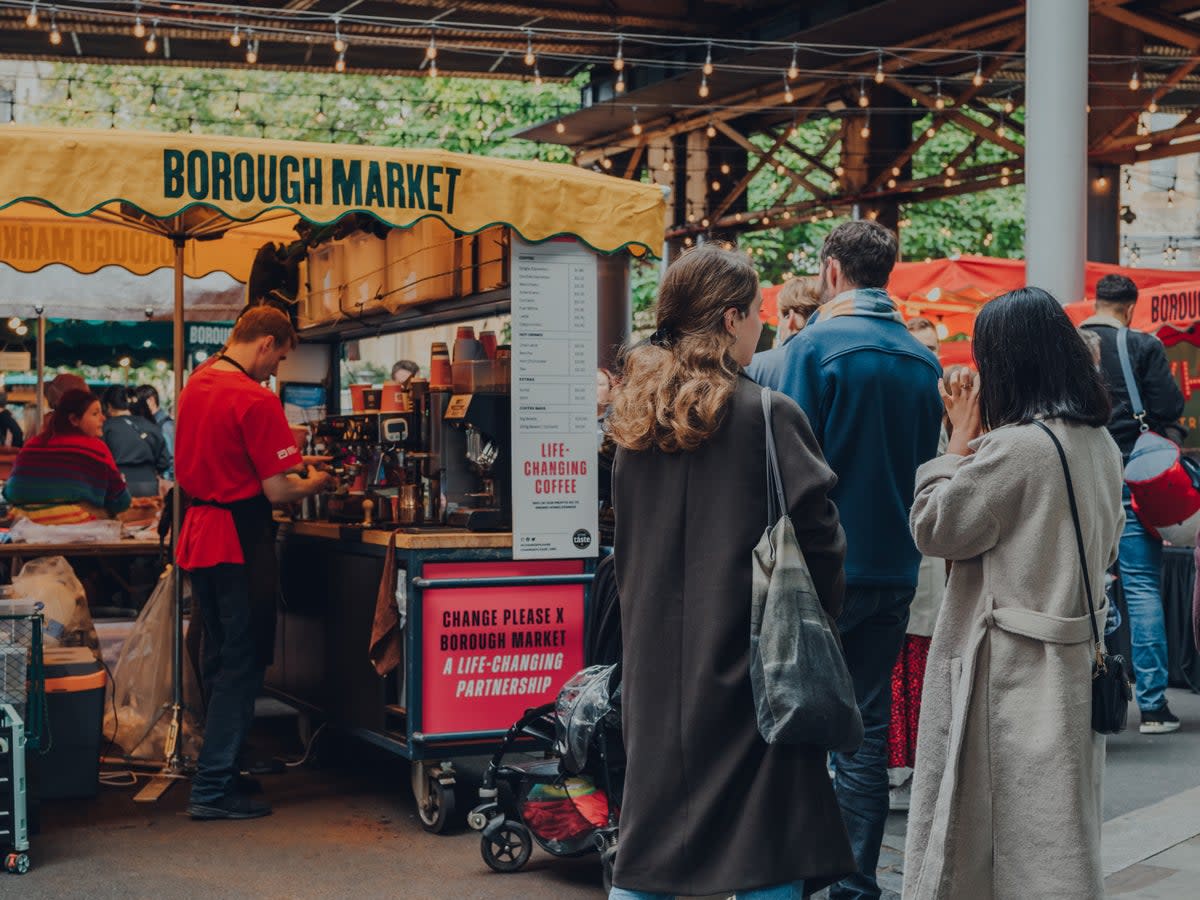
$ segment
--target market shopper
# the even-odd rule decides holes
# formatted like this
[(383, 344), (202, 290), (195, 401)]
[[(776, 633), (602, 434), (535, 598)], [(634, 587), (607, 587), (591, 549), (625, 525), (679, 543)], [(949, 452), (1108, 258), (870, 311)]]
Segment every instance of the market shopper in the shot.
[(187, 571), (204, 626), (203, 679), (208, 696), (204, 743), (197, 763), (188, 810), (193, 819), (250, 818), (269, 814), (270, 806), (238, 790), (237, 759), (253, 719), (254, 703), (273, 653), (278, 581), (271, 504), (296, 501), (326, 488), (330, 475), (303, 465), (278, 397), (262, 386), (296, 344), (296, 335), (287, 315), (268, 307), (257, 307), (241, 316), (220, 359), (191, 377), (181, 397), (178, 413), (177, 479), (189, 502), (176, 554), (180, 567)]
[(7, 393), (0, 389), (0, 445), (9, 446), (19, 449), (23, 445), (24, 439), (24, 432), (7, 406), (8, 402)]
[(812, 276), (797, 276), (785, 282), (777, 297), (777, 311), (778, 323), (777, 346), (782, 346), (803, 329), (810, 318), (820, 305), (819, 282), (817, 278)]
[(87, 390), (70, 390), (55, 398), (56, 406), (41, 432), (28, 440), (15, 459), (12, 472), (4, 485), (4, 496), (14, 507), (18, 516), (45, 525), (74, 524), (116, 516), (130, 507), (131, 499), (125, 481), (103, 439), (104, 416), (100, 400)]
[[(745, 256), (709, 246), (685, 254), (669, 268), (660, 287), (655, 336), (627, 352), (608, 427), (618, 446), (614, 477), (616, 575), (620, 594), (623, 646), (623, 725), (628, 761), (612, 898), (628, 900), (676, 895), (734, 894), (739, 898), (791, 900), (853, 870), (854, 862), (820, 748), (766, 743), (759, 735), (750, 679), (751, 557), (768, 519), (762, 390), (742, 374), (759, 338), (761, 298), (755, 271)], [(792, 401), (776, 393), (770, 406), (789, 511), (823, 606), (834, 615), (842, 603), (844, 538), (829, 493), (835, 480), (802, 413)]]
[(105, 391), (102, 399), (106, 418), (104, 424), (104, 438), (129, 486), (130, 494), (135, 497), (155, 497), (160, 495), (159, 480), (171, 467), (171, 457), (161, 430), (152, 422), (133, 413), (130, 392), (123, 386), (114, 386)]
[(941, 372), (937, 359), (908, 334), (896, 306), (884, 290), (897, 256), (896, 235), (871, 220), (860, 220), (842, 224), (828, 236), (820, 254), (822, 306), (805, 329), (785, 346), (757, 355), (747, 371), (753, 379), (795, 399), (803, 409), (838, 481), (833, 493), (847, 537), (846, 601), (838, 622), (865, 729), (864, 743), (854, 754), (834, 754), (835, 786), (859, 871), (830, 890), (832, 900), (881, 896), (875, 874), (888, 811), (887, 738), (891, 708), (891, 674), (903, 640), (921, 559), (907, 527), (916, 469), (935, 454), (942, 414), (937, 385)]
[(1096, 628), (1102, 631), (1107, 607), (1099, 590), (1106, 567), (1115, 559), (1122, 526), (1120, 453), (1106, 430), (1110, 402), (1083, 342), (1056, 299), (1038, 288), (1023, 288), (984, 305), (975, 327), (974, 350), (980, 376), (959, 375), (943, 396), (953, 429), (947, 453), (920, 468), (910, 524), (920, 551), (954, 561), (948, 588), (929, 654), (906, 843), (905, 900), (944, 898), (1096, 898), (1104, 896), (1100, 851), (1104, 741), (1091, 727), (1093, 640), (1075, 527), (1063, 468), (1048, 428), (1064, 447), (1078, 509), (1087, 568), (1098, 606)]
[(940, 339), (936, 327), (929, 319), (922, 317), (915, 317), (906, 323), (907, 330), (924, 346), (936, 355), (940, 347)]
[[(144, 408), (144, 416), (158, 426), (166, 443), (169, 454), (173, 460), (175, 449), (175, 421), (161, 405), (159, 393), (153, 385), (147, 384), (141, 384), (134, 389), (134, 397)], [(169, 480), (173, 480), (173, 468), (168, 470), (165, 477)]]
[[(1184, 397), (1170, 369), (1163, 345), (1157, 336), (1129, 329), (1137, 297), (1137, 286), (1124, 275), (1105, 275), (1097, 284), (1095, 314), (1080, 325), (1098, 335), (1101, 343), (1100, 367), (1112, 401), (1112, 415), (1108, 428), (1127, 462), (1142, 427), (1134, 415), (1118, 349), (1118, 337), (1127, 330), (1129, 356), (1133, 375), (1145, 406), (1146, 424), (1153, 431), (1182, 439), (1178, 420), (1183, 411)], [(1125, 526), (1121, 541), (1118, 570), (1130, 627), (1136, 700), (1141, 713), (1140, 731), (1144, 734), (1163, 734), (1178, 730), (1181, 722), (1170, 710), (1165, 694), (1168, 672), (1166, 627), (1161, 595), (1162, 540), (1146, 529), (1132, 510), (1129, 490), (1124, 488)]]

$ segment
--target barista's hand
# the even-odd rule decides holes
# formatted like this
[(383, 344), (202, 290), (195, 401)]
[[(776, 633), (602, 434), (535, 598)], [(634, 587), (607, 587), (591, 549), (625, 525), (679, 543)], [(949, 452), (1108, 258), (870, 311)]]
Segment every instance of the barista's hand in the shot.
[(308, 465), (305, 481), (305, 485), (309, 494), (314, 494), (333, 489), (336, 487), (335, 477), (330, 473)]

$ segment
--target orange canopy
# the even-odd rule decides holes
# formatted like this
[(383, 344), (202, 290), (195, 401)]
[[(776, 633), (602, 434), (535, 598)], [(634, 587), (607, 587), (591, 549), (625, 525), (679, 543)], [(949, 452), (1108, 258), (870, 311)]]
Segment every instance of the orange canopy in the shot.
[[(959, 258), (897, 263), (887, 288), (906, 318), (922, 316), (943, 327), (943, 335), (970, 335), (977, 312), (988, 300), (1025, 284), (1025, 261), (978, 256), (963, 256)], [(1132, 268), (1089, 262), (1085, 271), (1085, 296), (1093, 298), (1097, 281), (1105, 275), (1114, 273), (1129, 276), (1141, 289), (1133, 323), (1135, 328), (1153, 332), (1169, 329), (1176, 335), (1200, 321), (1200, 273), (1168, 269)], [(777, 319), (776, 298), (781, 286), (763, 288), (763, 320), (774, 325)], [(1067, 306), (1069, 314), (1079, 321), (1091, 314), (1092, 299)]]

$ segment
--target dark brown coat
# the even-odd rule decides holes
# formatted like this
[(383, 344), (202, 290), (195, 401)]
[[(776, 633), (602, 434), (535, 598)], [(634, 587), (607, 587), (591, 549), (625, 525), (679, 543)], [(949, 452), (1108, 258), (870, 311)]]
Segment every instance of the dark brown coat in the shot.
[[(621, 600), (624, 659), (623, 716), (628, 765), (614, 883), (626, 889), (686, 895), (702, 895), (755, 889), (805, 879), (810, 890), (856, 868), (826, 768), (825, 752), (816, 748), (765, 744), (757, 729), (749, 675), (749, 643), (752, 551), (767, 524), (765, 441), (759, 386), (742, 377), (723, 426), (703, 448), (684, 454), (618, 451), (614, 480), (616, 570)], [(773, 394), (773, 422), (790, 512), (823, 604), (835, 615), (842, 603), (844, 542), (836, 508), (827, 497), (837, 479), (825, 462), (804, 413), (789, 397)]]

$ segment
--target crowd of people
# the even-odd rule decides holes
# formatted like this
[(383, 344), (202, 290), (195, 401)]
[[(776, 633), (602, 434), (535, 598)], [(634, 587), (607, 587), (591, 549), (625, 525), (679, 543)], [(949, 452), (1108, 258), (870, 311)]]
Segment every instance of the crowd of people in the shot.
[[(1094, 641), (1117, 611), (1112, 598), (1090, 596), (1115, 563), (1128, 608), (1142, 733), (1164, 733), (1180, 727), (1165, 700), (1166, 660), (1158, 568), (1161, 541), (1138, 522), (1123, 484), (1123, 465), (1139, 432), (1117, 357), (1117, 334), (1128, 327), (1137, 290), (1127, 278), (1109, 275), (1099, 283), (1096, 316), (1076, 329), (1055, 297), (1031, 286), (985, 304), (974, 327), (974, 367), (940, 367), (937, 329), (924, 318), (905, 322), (884, 288), (898, 254), (895, 235), (871, 220), (835, 228), (821, 250), (819, 277), (791, 279), (779, 294), (779, 343), (758, 354), (761, 297), (756, 272), (745, 256), (709, 245), (684, 254), (670, 266), (660, 287), (655, 334), (625, 351), (604, 428), (617, 448), (612, 480), (616, 571), (622, 612), (624, 735), (629, 759), (613, 900), (716, 894), (765, 900), (800, 897), (829, 884), (832, 900), (881, 897), (876, 871), (888, 808), (909, 808), (904, 897), (1017, 896), (1094, 897), (1103, 895), (1100, 840), (1104, 740), (1091, 721)], [(841, 640), (865, 732), (854, 752), (768, 742), (760, 736), (751, 677), (750, 613), (754, 552), (769, 516), (761, 387), (771, 388), (769, 410), (792, 523), (815, 589)], [(1183, 400), (1156, 337), (1130, 333), (1133, 375), (1145, 398), (1147, 428), (1164, 432), (1176, 426)]]
[(48, 407), (41, 429), (27, 440), (7, 409), (0, 412), (0, 429), (5, 429), (12, 446), (20, 448), (3, 491), (17, 518), (27, 518), (39, 524), (75, 524), (122, 515), (136, 498), (160, 498), (172, 482), (174, 421), (161, 406), (157, 390), (151, 385), (108, 387), (97, 396), (82, 377), (64, 372), (48, 383), (45, 394)]

